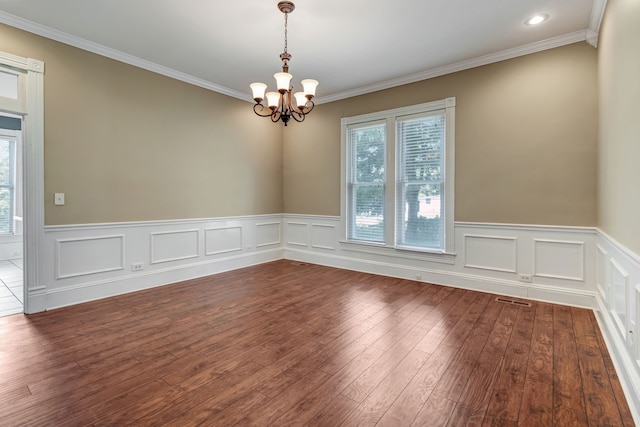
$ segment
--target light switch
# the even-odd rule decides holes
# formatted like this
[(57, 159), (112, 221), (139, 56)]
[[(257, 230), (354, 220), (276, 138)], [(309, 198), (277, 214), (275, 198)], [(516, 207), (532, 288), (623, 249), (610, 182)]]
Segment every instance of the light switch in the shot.
[(54, 193), (54, 205), (59, 206), (60, 206), (65, 204), (64, 197), (64, 193)]

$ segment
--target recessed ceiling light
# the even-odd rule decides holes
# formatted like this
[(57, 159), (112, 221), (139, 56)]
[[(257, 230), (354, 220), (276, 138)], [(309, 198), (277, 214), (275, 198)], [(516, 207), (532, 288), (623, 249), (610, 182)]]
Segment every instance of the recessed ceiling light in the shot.
[(545, 14), (538, 14), (526, 20), (525, 23), (527, 25), (536, 25), (541, 23), (545, 21), (549, 18), (549, 15)]

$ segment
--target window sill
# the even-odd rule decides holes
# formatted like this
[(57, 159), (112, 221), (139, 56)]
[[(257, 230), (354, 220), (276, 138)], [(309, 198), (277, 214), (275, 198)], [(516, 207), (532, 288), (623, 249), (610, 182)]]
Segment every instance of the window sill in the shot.
[(340, 243), (342, 250), (399, 258), (421, 261), (435, 262), (453, 265), (455, 262), (456, 254), (429, 250), (422, 250), (414, 248), (400, 247), (395, 247), (382, 244), (341, 240)]

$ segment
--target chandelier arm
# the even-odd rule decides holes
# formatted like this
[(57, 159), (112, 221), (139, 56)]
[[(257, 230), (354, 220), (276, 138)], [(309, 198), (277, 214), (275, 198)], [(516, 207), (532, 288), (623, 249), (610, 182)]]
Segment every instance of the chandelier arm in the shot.
[[(261, 117), (268, 117), (272, 115), (273, 113), (271, 109), (261, 104), (256, 103), (255, 105), (254, 103), (253, 109), (255, 114)], [(259, 111), (258, 111), (257, 107), (261, 107)], [(263, 111), (267, 111), (266, 113)]]
[(282, 114), (280, 111), (276, 110), (270, 115), (271, 121), (275, 123), (281, 119)]
[(309, 113), (312, 111), (315, 105), (310, 99), (302, 108), (297, 107), (295, 110), (295, 111), (304, 115), (308, 114)]
[(308, 101), (303, 108), (304, 115), (305, 114), (307, 114), (312, 111), (315, 106), (314, 102), (312, 100), (308, 100)]
[(305, 120), (306, 115), (304, 112), (292, 111), (291, 112), (291, 117), (293, 117), (296, 122), (301, 122)]

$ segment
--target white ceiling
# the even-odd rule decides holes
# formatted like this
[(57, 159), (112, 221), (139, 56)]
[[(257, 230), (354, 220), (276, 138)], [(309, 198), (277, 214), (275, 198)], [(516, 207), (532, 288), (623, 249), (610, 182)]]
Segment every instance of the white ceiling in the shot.
[[(297, 87), (302, 78), (314, 78), (320, 81), (317, 101), (326, 102), (418, 80), (583, 40), (595, 44), (606, 0), (348, 0), (296, 0), (296, 10), (289, 15), (288, 50), (293, 56), (289, 67)], [(0, 0), (0, 22), (242, 99), (250, 100), (249, 84), (257, 80), (275, 86), (272, 75), (281, 68), (279, 54), (283, 51), (284, 15), (276, 8), (276, 0)], [(523, 21), (537, 13), (549, 14), (549, 20), (538, 26), (526, 26)]]

